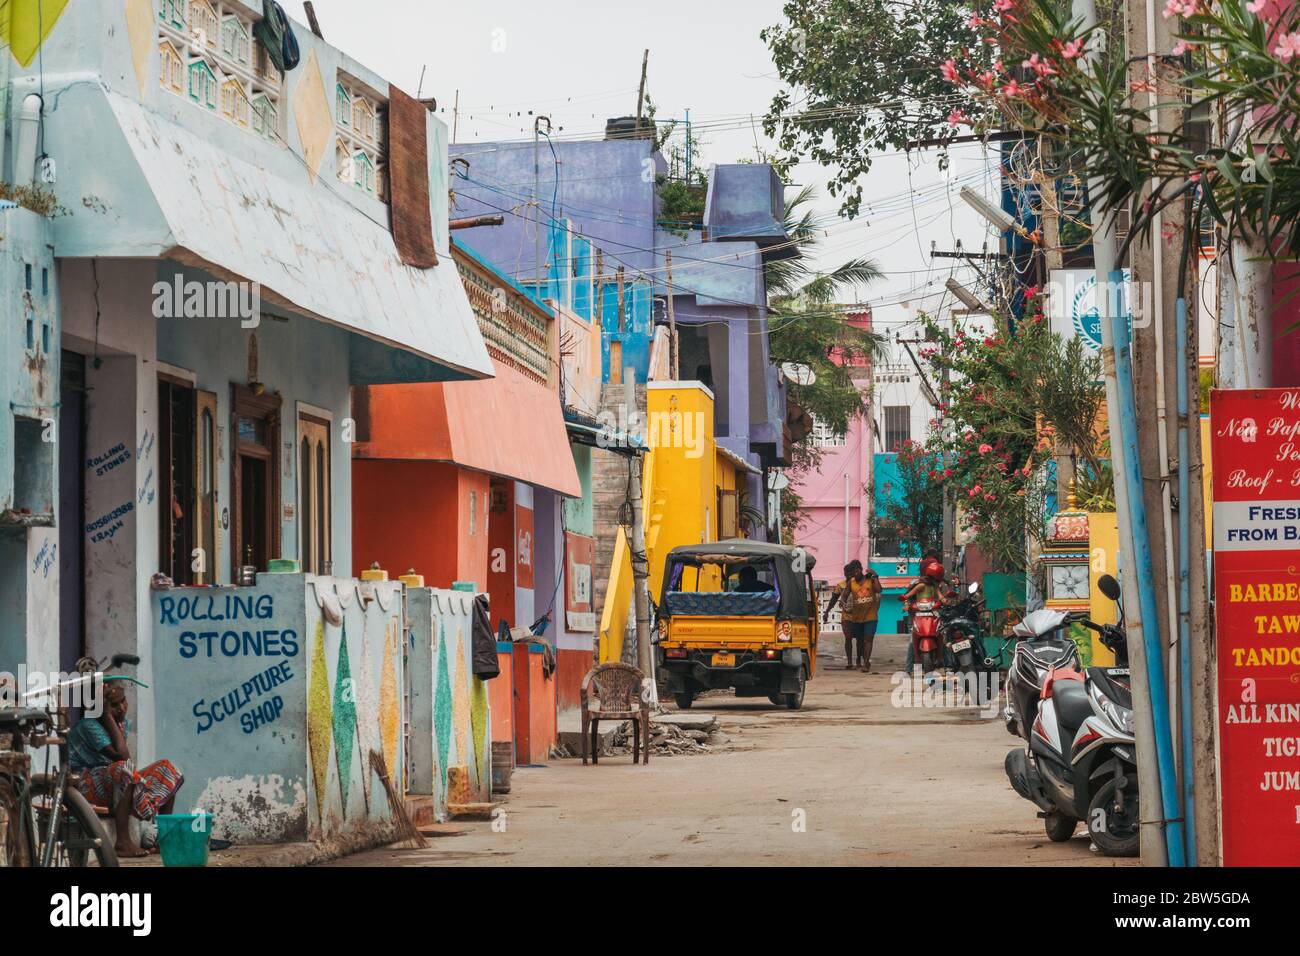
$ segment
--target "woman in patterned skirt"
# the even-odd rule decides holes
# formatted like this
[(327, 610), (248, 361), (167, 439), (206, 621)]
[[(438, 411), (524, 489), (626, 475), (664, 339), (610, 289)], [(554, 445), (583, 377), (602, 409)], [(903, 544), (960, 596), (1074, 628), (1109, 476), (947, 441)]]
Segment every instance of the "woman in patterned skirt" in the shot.
[(138, 771), (133, 766), (126, 733), (127, 700), (124, 687), (112, 682), (104, 693), (104, 711), (99, 717), (83, 717), (68, 735), (70, 769), (79, 775), (79, 790), (92, 804), (107, 807), (112, 811), (116, 825), (116, 851), (119, 857), (138, 857), (146, 854), (131, 837), (129, 823), (130, 816), (149, 822), (159, 813), (171, 813), (177, 792), (183, 783), (184, 777), (169, 760), (159, 760)]

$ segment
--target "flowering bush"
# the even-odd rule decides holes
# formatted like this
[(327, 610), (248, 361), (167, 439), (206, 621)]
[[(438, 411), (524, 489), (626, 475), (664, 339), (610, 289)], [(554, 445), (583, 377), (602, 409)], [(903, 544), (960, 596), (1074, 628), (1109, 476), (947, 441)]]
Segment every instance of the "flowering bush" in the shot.
[(1097, 423), (1104, 394), (1099, 359), (1084, 353), (1077, 339), (1063, 340), (1042, 319), (1041, 300), (1031, 288), (1024, 321), (1013, 327), (999, 319), (990, 335), (976, 336), (927, 322), (927, 336), (936, 346), (927, 359), (941, 385), (941, 420), (937, 420), (929, 454), (943, 465), (941, 476), (961, 508), (967, 529), (977, 545), (1003, 570), (1025, 571), (1027, 543), (1041, 537), (1046, 519), (1047, 492), (1043, 463), (1059, 451), (1081, 457), (1085, 472), (1099, 473)]

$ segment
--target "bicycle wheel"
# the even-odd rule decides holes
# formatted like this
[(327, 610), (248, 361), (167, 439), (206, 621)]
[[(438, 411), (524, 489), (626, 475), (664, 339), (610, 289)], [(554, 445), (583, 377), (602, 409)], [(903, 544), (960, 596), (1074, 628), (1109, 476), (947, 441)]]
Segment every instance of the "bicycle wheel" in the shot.
[(34, 858), (34, 849), (31, 835), (27, 827), (23, 826), (23, 809), (13, 779), (6, 776), (0, 776), (0, 868), (9, 867), (30, 867)]
[[(77, 790), (69, 788), (63, 795), (64, 808), (56, 838), (56, 847), (51, 859), (53, 866), (83, 867), (89, 865), (92, 856), (99, 867), (118, 867), (119, 863), (115, 848), (93, 808), (83, 795)], [(48, 825), (49, 803), (45, 801), (38, 807), (38, 824), (41, 835), (45, 834)], [(38, 793), (48, 789), (41, 786)]]

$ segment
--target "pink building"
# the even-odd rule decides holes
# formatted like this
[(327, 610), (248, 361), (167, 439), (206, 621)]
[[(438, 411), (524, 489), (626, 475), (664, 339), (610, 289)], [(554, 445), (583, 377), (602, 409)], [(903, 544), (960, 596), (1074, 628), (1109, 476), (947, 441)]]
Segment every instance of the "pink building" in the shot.
[[(816, 419), (812, 439), (822, 453), (820, 466), (794, 479), (795, 492), (801, 497), (804, 520), (796, 534), (796, 542), (807, 549), (816, 559), (815, 576), (818, 580), (839, 581), (843, 565), (856, 558), (869, 567), (871, 552), (868, 526), (871, 516), (872, 461), (874, 448), (872, 420), (867, 413), (850, 420), (846, 433), (837, 434)], [(870, 402), (873, 386), (870, 364), (864, 359), (855, 361), (854, 379), (865, 399)], [(871, 328), (871, 312), (864, 309), (846, 314), (848, 324), (864, 329)]]

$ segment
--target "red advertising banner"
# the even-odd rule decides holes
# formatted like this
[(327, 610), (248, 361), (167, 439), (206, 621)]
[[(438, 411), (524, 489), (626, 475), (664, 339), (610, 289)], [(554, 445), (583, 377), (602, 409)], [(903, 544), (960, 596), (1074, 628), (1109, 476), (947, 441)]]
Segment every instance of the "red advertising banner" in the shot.
[(565, 551), (567, 560), (565, 605), (567, 629), (574, 632), (594, 633), (597, 629), (594, 611), (592, 605), (592, 590), (594, 574), (595, 540), (590, 537), (565, 531)]
[(1213, 476), (1213, 523), (1222, 833), (1225, 865), (1300, 865), (1300, 389), (1215, 390), (1211, 397), (1211, 432)]

